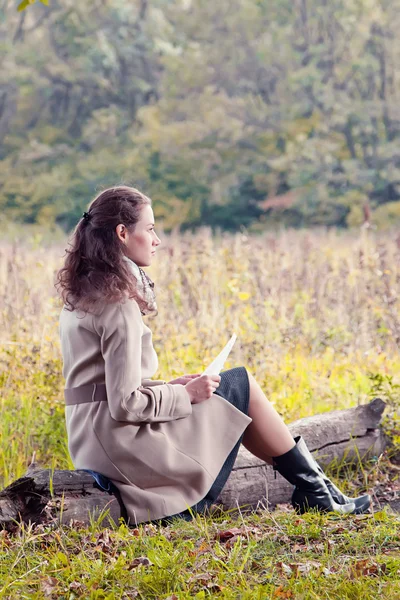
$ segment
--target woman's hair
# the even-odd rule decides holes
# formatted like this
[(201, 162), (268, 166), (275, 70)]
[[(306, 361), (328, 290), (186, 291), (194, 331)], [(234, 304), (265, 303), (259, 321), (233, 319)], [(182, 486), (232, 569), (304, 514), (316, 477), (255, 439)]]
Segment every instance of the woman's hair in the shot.
[(136, 278), (132, 276), (128, 263), (124, 259), (123, 244), (116, 232), (117, 224), (124, 224), (129, 233), (133, 232), (137, 223), (140, 219), (143, 205), (151, 205), (151, 200), (135, 188), (124, 186), (117, 186), (103, 191), (92, 201), (85, 215), (76, 226), (69, 244), (72, 249), (66, 249), (67, 255), (64, 265), (58, 272), (55, 286), (63, 301), (66, 308), (71, 311), (77, 309), (87, 312), (95, 312), (97, 308), (105, 304), (121, 301), (124, 297), (135, 298), (140, 305), (143, 301), (138, 294), (136, 287)]

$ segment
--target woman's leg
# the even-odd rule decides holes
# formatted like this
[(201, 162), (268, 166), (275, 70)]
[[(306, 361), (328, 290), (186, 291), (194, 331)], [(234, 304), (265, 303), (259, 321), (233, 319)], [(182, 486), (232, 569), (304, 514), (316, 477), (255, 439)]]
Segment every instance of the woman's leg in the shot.
[(247, 371), (249, 379), (250, 388), (249, 415), (253, 420), (245, 431), (242, 442), (245, 447), (253, 454), (267, 463), (272, 464), (272, 457), (282, 455), (294, 447), (295, 442), (291, 434), (283, 420), (269, 401), (253, 376)]
[(242, 439), (243, 445), (253, 454), (265, 462), (276, 465), (279, 472), (288, 480), (296, 486), (292, 502), (302, 512), (310, 506), (332, 510), (343, 513), (351, 512), (362, 513), (367, 511), (371, 503), (371, 497), (366, 495), (355, 498), (349, 498), (341, 493), (325, 474), (309, 451), (304, 441), (301, 437), (294, 439), (284, 422), (267, 399), (254, 377), (247, 371), (250, 386), (248, 414), (253, 420), (246, 429)]

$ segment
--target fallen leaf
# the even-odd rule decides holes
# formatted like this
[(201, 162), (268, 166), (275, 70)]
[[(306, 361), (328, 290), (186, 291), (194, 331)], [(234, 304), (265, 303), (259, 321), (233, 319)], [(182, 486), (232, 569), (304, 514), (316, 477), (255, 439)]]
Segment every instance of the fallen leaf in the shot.
[(196, 575), (192, 575), (187, 581), (189, 582), (187, 583), (192, 583), (197, 582), (202, 584), (203, 585), (207, 585), (208, 582), (212, 579), (212, 575), (208, 573), (201, 573)]
[(347, 530), (343, 527), (339, 527), (335, 529), (330, 533), (335, 534), (339, 534), (344, 532)]
[(285, 563), (281, 561), (279, 561), (276, 565), (278, 569), (282, 574), (286, 575), (291, 576), (293, 572), (292, 571), (291, 567)]
[(320, 568), (322, 564), (316, 561), (308, 561), (305, 563), (296, 563), (292, 564), (292, 563), (289, 565), (292, 570), (296, 575), (297, 576), (301, 574), (305, 575), (310, 573), (312, 571)]
[(289, 590), (285, 589), (283, 586), (279, 586), (279, 587), (275, 589), (272, 596), (276, 598), (289, 599), (293, 597), (293, 593)]
[(378, 576), (385, 573), (387, 569), (386, 563), (381, 564), (373, 562), (369, 559), (363, 559), (356, 562), (353, 568), (357, 575), (370, 576)]
[(58, 581), (56, 578), (52, 577), (49, 576), (41, 581), (41, 588), (45, 596), (50, 597), (54, 593), (56, 588), (58, 585)]
[(207, 542), (203, 541), (200, 545), (196, 552), (198, 556), (202, 555), (203, 554), (212, 552), (212, 548), (210, 546)]
[(148, 558), (143, 556), (144, 557), (139, 557), (133, 560), (130, 564), (128, 568), (129, 571), (134, 569), (140, 566), (152, 566), (153, 564)]
[(211, 582), (208, 585), (207, 583), (207, 588), (211, 591), (217, 593), (217, 592), (221, 592), (223, 588), (219, 584)]
[(303, 544), (302, 545), (298, 544), (294, 544), (291, 550), (294, 553), (303, 551), (308, 548), (307, 547), (307, 546)]
[(87, 526), (83, 521), (74, 519), (70, 519), (69, 523), (69, 527), (70, 527), (76, 530), (85, 529), (86, 529)]
[(7, 530), (1, 530), (0, 533), (0, 542), (1, 540), (3, 544), (8, 547), (11, 545), (11, 541), (9, 537), (9, 534)]
[(138, 537), (140, 536), (140, 532), (138, 528), (134, 528), (131, 533), (135, 536)]
[(227, 541), (225, 545), (226, 548), (231, 549), (235, 544), (238, 539), (240, 539), (241, 536), (236, 535), (227, 540)]
[(206, 570), (208, 567), (210, 557), (204, 557), (202, 558), (197, 558), (193, 565), (193, 571)]
[(83, 587), (82, 583), (74, 581), (75, 582), (71, 582), (71, 585), (70, 583), (69, 587), (71, 590), (75, 590), (79, 589)]
[(224, 542), (233, 537), (239, 535), (243, 535), (243, 530), (240, 528), (232, 528), (230, 529), (217, 532), (215, 538), (220, 540), (220, 541)]

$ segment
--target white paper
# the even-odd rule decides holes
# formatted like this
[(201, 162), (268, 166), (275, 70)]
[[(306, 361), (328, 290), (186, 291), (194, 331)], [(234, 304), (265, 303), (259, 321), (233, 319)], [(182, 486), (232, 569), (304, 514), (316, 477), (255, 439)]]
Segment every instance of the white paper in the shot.
[(223, 349), (210, 365), (206, 369), (203, 373), (203, 375), (218, 375), (222, 369), (224, 364), (228, 357), (237, 338), (236, 334), (233, 334), (229, 341)]

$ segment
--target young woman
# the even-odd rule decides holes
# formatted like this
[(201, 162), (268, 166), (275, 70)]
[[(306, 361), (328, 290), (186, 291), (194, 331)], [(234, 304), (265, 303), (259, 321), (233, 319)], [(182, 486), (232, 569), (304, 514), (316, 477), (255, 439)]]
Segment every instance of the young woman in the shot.
[(371, 498), (367, 495), (353, 499), (344, 496), (325, 475), (308, 450), (303, 439), (293, 437), (250, 373), (243, 367), (232, 368), (217, 376), (185, 375), (169, 382), (151, 379), (158, 369), (158, 358), (152, 344), (152, 333), (141, 315), (157, 314), (154, 285), (142, 268), (151, 264), (161, 242), (156, 233), (151, 200), (135, 188), (120, 186), (105, 190), (96, 197), (77, 225), (63, 266), (58, 273), (56, 286), (64, 302), (59, 321), (65, 383), (66, 417), (69, 449), (75, 468), (92, 470), (110, 479), (118, 489), (130, 523), (152, 521), (173, 516), (189, 518), (192, 512), (203, 511), (216, 500), (229, 475), (241, 443), (253, 454), (274, 466), (294, 487), (292, 504), (300, 513), (312, 508), (340, 513), (360, 513), (369, 509)]

